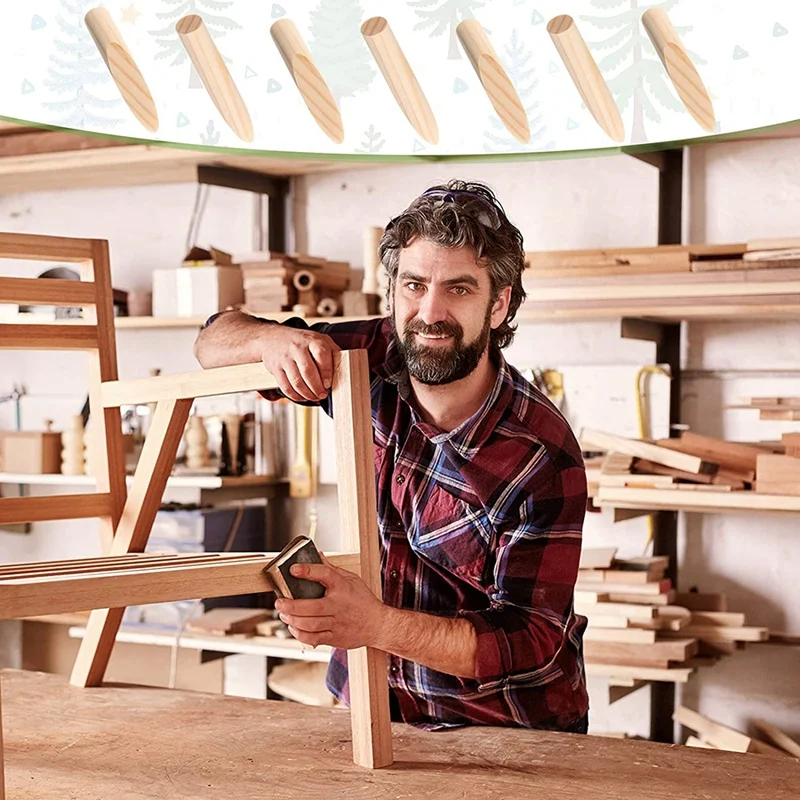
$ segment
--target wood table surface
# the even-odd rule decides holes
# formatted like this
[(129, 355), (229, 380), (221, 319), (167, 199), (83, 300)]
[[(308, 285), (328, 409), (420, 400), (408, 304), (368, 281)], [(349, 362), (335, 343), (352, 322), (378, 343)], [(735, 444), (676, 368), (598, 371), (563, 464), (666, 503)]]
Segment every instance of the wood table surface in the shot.
[(352, 765), (348, 711), (172, 690), (109, 685), (86, 689), (72, 687), (61, 677), (31, 672), (3, 671), (3, 705), (8, 800), (122, 800), (192, 798), (215, 800), (302, 798), (404, 798), (528, 800), (794, 800), (800, 797), (800, 762), (771, 756), (735, 754), (639, 741), (498, 728), (473, 728), (437, 733), (422, 732), (405, 725), (394, 725), (395, 765), (373, 772)]

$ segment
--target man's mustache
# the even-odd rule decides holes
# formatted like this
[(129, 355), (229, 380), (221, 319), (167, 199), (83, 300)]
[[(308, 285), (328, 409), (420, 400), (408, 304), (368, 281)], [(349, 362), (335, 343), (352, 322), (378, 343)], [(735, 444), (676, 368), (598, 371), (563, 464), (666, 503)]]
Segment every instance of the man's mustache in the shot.
[(431, 325), (427, 325), (418, 320), (412, 320), (406, 326), (406, 334), (415, 333), (431, 336), (452, 336), (457, 338), (464, 334), (460, 325), (444, 321), (437, 322)]

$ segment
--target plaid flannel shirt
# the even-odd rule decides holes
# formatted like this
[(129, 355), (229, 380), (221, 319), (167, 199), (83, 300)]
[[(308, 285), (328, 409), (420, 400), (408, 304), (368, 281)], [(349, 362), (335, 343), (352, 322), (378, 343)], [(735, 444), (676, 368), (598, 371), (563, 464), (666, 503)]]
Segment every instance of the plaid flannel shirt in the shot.
[[(447, 434), (421, 419), (414, 406), (404, 362), (392, 341), (388, 319), (348, 323), (315, 323), (311, 329), (330, 336), (343, 349), (366, 349), (369, 357), (383, 591), (383, 602), (399, 608), (471, 621), (477, 633), (476, 677), (461, 679), (389, 654), (389, 684), (403, 721), (431, 730), (473, 724), (563, 729), (573, 726), (588, 710), (581, 640), (587, 621), (573, 612), (573, 596), (578, 570), (587, 493), (586, 477), (580, 448), (565, 419), (551, 403), (500, 356), (498, 377), (492, 392), (478, 413)], [(350, 702), (346, 651), (334, 650), (328, 673), (328, 689), (345, 702)], [(306, 322), (294, 318), (284, 325), (307, 328)], [(320, 404), (330, 414), (330, 402)], [(277, 400), (277, 391), (264, 394)]]

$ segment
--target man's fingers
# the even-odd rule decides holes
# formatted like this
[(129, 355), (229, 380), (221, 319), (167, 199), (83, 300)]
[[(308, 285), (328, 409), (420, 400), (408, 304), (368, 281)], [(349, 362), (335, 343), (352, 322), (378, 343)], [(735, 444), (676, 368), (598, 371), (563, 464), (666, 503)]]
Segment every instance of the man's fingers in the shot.
[(291, 567), (291, 573), (294, 577), (301, 578), (318, 582), (329, 588), (333, 587), (336, 583), (338, 579), (336, 568), (322, 564), (296, 564)]
[(318, 367), (323, 384), (326, 391), (331, 388), (333, 378), (334, 364), (333, 357), (335, 347), (337, 352), (339, 349), (332, 341), (326, 342), (322, 340), (317, 340), (310, 345), (309, 350)]
[(291, 628), (310, 633), (318, 633), (333, 630), (334, 617), (301, 617), (281, 613), (279, 618)]
[(297, 362), (300, 374), (308, 387), (315, 395), (313, 399), (320, 399), (326, 395), (326, 389), (324, 387), (319, 365), (315, 362), (310, 350), (303, 359)]
[(331, 631), (315, 632), (317, 633), (299, 630), (289, 626), (289, 630), (293, 637), (302, 643), (313, 647), (330, 642), (333, 635)]
[(280, 371), (276, 372), (274, 376), (278, 382), (279, 388), (284, 395), (290, 400), (296, 402), (303, 402), (304, 398), (299, 395), (295, 390), (290, 380), (285, 371), (281, 369)]
[(284, 369), (291, 385), (296, 393), (300, 396), (301, 400), (306, 401), (315, 401), (319, 399), (306, 382), (303, 377), (297, 364), (290, 361)]
[(275, 607), (280, 613), (284, 613), (291, 616), (306, 617), (321, 617), (330, 615), (330, 607), (328, 598), (293, 600), (281, 598), (276, 600)]

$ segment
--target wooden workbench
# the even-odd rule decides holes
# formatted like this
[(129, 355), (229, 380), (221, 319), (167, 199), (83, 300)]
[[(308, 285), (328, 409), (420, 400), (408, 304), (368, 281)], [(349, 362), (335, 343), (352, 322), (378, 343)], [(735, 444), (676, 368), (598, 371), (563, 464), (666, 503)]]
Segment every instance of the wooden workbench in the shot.
[(800, 797), (800, 764), (794, 760), (757, 755), (742, 755), (643, 742), (519, 730), (475, 728), (429, 734), (404, 725), (394, 725), (395, 766), (372, 772), (352, 765), (349, 716), (346, 711), (162, 689), (108, 686), (91, 689), (71, 688), (63, 678), (40, 673), (4, 671), (3, 686), (8, 800), (191, 798), (238, 800), (246, 798), (347, 798), (353, 800), (389, 797), (498, 800), (620, 800), (693, 800), (791, 800)]

